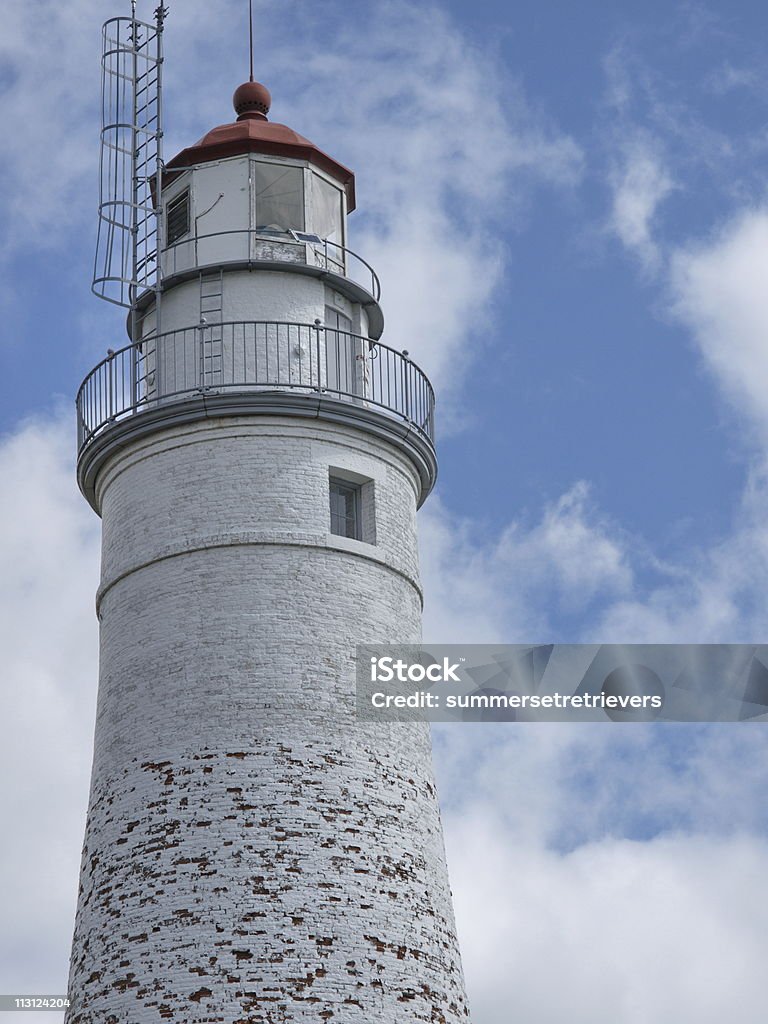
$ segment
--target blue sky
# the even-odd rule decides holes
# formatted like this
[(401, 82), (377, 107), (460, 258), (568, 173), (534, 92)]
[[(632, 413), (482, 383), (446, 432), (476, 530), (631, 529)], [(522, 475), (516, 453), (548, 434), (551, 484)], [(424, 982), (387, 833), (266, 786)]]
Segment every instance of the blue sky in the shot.
[[(754, 5), (730, 5), (727, 18), (697, 5), (517, 5), (513, 22), (492, 5), (479, 4), (470, 25), (475, 38), (499, 31), (493, 45), (504, 65), (584, 151), (584, 172), (578, 184), (563, 194), (539, 193), (506, 238), (508, 267), (495, 301), (494, 362), (502, 372), (483, 375), (484, 414), (476, 429), (452, 443), (443, 483), (460, 493), (468, 471), (482, 477), (487, 513), (496, 526), (515, 509), (537, 509), (543, 495), (552, 500), (578, 478), (589, 480), (603, 509), (665, 554), (684, 543), (707, 543), (727, 528), (740, 492), (747, 453), (736, 413), (719, 402), (718, 390), (698, 362), (686, 325), (675, 320), (665, 280), (643, 270), (611, 230), (612, 175), (624, 137), (643, 136), (675, 181), (656, 220), (655, 244), (669, 249), (704, 236), (746, 202), (760, 203), (764, 195), (765, 118), (764, 61), (755, 40)], [(723, 78), (734, 67), (750, 80), (726, 88)], [(624, 85), (630, 94), (619, 111), (616, 93)], [(461, 509), (474, 512), (471, 499)]]
[[(272, 118), (289, 124), (358, 172), (358, 210), (350, 221), (351, 245), (374, 264), (382, 280), (387, 343), (408, 349), (438, 386), (440, 482), (421, 516), (426, 636), (437, 641), (763, 642), (768, 606), (768, 492), (764, 451), (768, 437), (768, 60), (764, 52), (768, 13), (757, 3), (461, 3), (257, 1), (256, 75), (273, 91)], [(767, 926), (766, 742), (760, 726), (663, 728), (459, 726), (435, 730), (436, 758), (474, 1024), (505, 1024), (515, 999), (522, 1019), (634, 1023), (762, 1019), (762, 953)], [(20, 782), (0, 788), (2, 812), (18, 829), (0, 854), (10, 928), (0, 936), (1, 986), (63, 987), (88, 777), (96, 675), (96, 634), (92, 602), (98, 566), (98, 523), (74, 487), (74, 393), (83, 374), (124, 337), (120, 313), (89, 295), (95, 233), (100, 24), (119, 4), (10, 0), (0, 47), (2, 329), (0, 333), (0, 471), (4, 479), (0, 648), (6, 653), (1, 702), (12, 733), (3, 755), (7, 779), (31, 747), (36, 755)], [(242, 2), (173, 3), (167, 31), (167, 157), (230, 117), (230, 93), (247, 73)]]

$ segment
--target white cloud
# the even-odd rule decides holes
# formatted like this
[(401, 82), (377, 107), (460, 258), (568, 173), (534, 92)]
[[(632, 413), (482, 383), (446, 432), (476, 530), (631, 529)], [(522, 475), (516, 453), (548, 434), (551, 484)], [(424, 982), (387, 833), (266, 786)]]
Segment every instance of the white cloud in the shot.
[(744, 90), (751, 91), (762, 89), (763, 75), (761, 71), (751, 67), (741, 66), (735, 66), (727, 59), (721, 66), (714, 69), (708, 77), (708, 86), (715, 95), (721, 96), (735, 90)]
[(639, 1024), (680, 1021), (719, 1022), (725, 1018), (746, 1024), (762, 1021), (762, 938), (768, 925), (768, 898), (763, 881), (768, 863), (768, 843), (748, 838), (725, 841), (688, 837), (666, 837), (643, 843), (614, 840), (590, 843), (564, 855), (520, 842), (489, 815), (462, 820), (453, 839), (450, 867), (456, 892), (456, 903), (474, 1024), (502, 1024), (513, 1014), (521, 1019), (554, 1024), (565, 1019), (581, 1024)]
[(505, 1024), (512, 1009), (523, 1019), (640, 1024), (647, 1021), (719, 1020), (730, 1007), (729, 1018), (747, 1024), (761, 1020), (760, 937), (768, 920), (768, 897), (760, 880), (768, 867), (768, 845), (763, 836), (766, 740), (761, 726), (674, 726), (615, 729), (610, 726), (523, 725), (435, 727), (435, 746), (451, 874), (474, 1024)]
[(543, 511), (540, 522), (530, 526), (513, 520), (495, 540), (482, 543), (477, 522), (456, 520), (434, 497), (421, 513), (420, 542), (426, 593), (424, 637), (432, 642), (514, 642), (544, 642), (552, 636), (553, 620), (559, 612), (587, 611), (593, 599), (630, 593), (633, 578), (625, 542), (616, 528), (601, 517), (590, 502), (587, 484), (580, 482)]
[(81, 224), (88, 213), (95, 210), (95, 187), (98, 150), (98, 55), (100, 51), (100, 26), (90, 0), (74, 0), (63, 5), (52, 2), (33, 4), (15, 0), (3, 5), (3, 29), (0, 47), (3, 87), (0, 91), (0, 122), (3, 126), (3, 150), (0, 159), (0, 179), (3, 195), (14, 197), (3, 209), (3, 240), (0, 254), (7, 256), (21, 248), (42, 249), (55, 246), (67, 238), (74, 224)]
[(456, 723), (434, 726), (435, 750), (444, 808), (457, 829), (474, 813), (493, 816), (512, 842), (565, 854), (598, 839), (648, 840), (662, 836), (700, 835), (724, 840), (733, 835), (765, 834), (765, 763), (768, 752), (768, 738), (762, 724), (660, 724), (617, 729), (604, 723), (492, 724), (471, 726)]
[(745, 210), (726, 223), (713, 237), (678, 248), (672, 256), (671, 287), (675, 312), (690, 329), (700, 352), (724, 394), (744, 423), (757, 428), (763, 443), (768, 433), (768, 300), (768, 209), (758, 208)]
[[(637, 256), (644, 272), (657, 271), (664, 311), (689, 331), (692, 349), (720, 391), (729, 420), (738, 422), (740, 442), (752, 459), (743, 498), (727, 534), (704, 550), (694, 551), (675, 564), (655, 567), (661, 576), (605, 605), (584, 635), (585, 639), (613, 637), (640, 642), (748, 641), (760, 636), (768, 608), (760, 578), (768, 566), (765, 511), (768, 494), (764, 453), (768, 424), (768, 301), (765, 284), (768, 261), (768, 211), (763, 203), (746, 204), (741, 197), (735, 210), (715, 228), (680, 242), (664, 221), (664, 200), (692, 174), (715, 176), (721, 197), (752, 193), (747, 152), (754, 153), (760, 139), (726, 133), (690, 107), (690, 90), (683, 94), (633, 47), (623, 44), (606, 59), (607, 97), (611, 113), (609, 137), (616, 161), (610, 177), (612, 199), (611, 228), (624, 245)], [(745, 78), (727, 63), (729, 84), (744, 84)]]
[(0, 988), (5, 992), (66, 991), (67, 951), (71, 938), (91, 758), (96, 674), (97, 626), (93, 603), (98, 576), (99, 524), (74, 485), (73, 434), (68, 411), (52, 420), (30, 422), (0, 441), (0, 472), (5, 496), (0, 512), (0, 645), (3, 661), (0, 713), (5, 729), (0, 751), (0, 808), (6, 839), (0, 848), (0, 879), (3, 927), (0, 937)]
[[(754, 643), (762, 636), (768, 613), (768, 594), (764, 585), (768, 567), (768, 467), (755, 466), (729, 532), (707, 548), (694, 550), (677, 561), (659, 562), (644, 544), (607, 520), (589, 500), (587, 487), (582, 482), (543, 510), (539, 521), (531, 526), (514, 520), (489, 540), (480, 523), (457, 518), (434, 497), (420, 514), (422, 565), (426, 596), (424, 623), (425, 638), (432, 642), (469, 642)], [(564, 617), (570, 624), (567, 636), (562, 633)]]
[(675, 185), (656, 146), (648, 139), (638, 135), (620, 147), (621, 153), (610, 179), (612, 190), (612, 204), (610, 227), (625, 247), (638, 258), (645, 269), (650, 271), (657, 268), (661, 257), (661, 250), (654, 236), (654, 222), (660, 206), (672, 191)]

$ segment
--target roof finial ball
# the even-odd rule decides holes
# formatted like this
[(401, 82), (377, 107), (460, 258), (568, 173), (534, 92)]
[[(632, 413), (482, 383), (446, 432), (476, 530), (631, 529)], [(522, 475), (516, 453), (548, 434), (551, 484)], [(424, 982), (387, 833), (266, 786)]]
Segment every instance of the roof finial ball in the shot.
[(250, 119), (266, 120), (271, 104), (271, 95), (268, 89), (260, 83), (253, 81), (249, 81), (239, 86), (233, 96), (233, 104), (239, 120)]

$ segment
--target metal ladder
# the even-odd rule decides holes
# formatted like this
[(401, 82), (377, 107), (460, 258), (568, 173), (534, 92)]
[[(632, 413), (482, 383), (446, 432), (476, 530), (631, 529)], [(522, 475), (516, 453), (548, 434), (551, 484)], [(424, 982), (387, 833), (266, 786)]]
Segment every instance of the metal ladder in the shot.
[(200, 323), (206, 325), (203, 331), (202, 364), (203, 382), (205, 386), (215, 386), (222, 383), (223, 337), (222, 321), (223, 317), (223, 268), (213, 273), (200, 274)]

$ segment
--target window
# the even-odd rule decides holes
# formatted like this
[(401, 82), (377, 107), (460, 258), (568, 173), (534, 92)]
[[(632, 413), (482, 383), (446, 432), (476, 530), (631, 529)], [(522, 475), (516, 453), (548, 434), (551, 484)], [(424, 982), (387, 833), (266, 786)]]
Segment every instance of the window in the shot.
[(360, 540), (361, 536), (361, 516), (360, 487), (350, 482), (330, 477), (330, 511), (331, 533), (335, 535)]
[(184, 235), (190, 231), (190, 191), (186, 189), (167, 204), (166, 211), (166, 244), (171, 245)]
[(257, 230), (263, 228), (276, 228), (286, 231), (293, 229), (299, 231), (304, 231), (304, 187), (303, 168), (294, 166), (255, 161), (251, 164), (251, 170), (254, 204), (254, 224)]
[(330, 509), (330, 531), (332, 535), (347, 538), (376, 546), (375, 483), (371, 477), (361, 475), (346, 468), (330, 466), (328, 470)]
[(327, 182), (320, 175), (313, 173), (311, 181), (312, 185), (312, 227), (315, 233), (321, 238), (338, 245), (343, 244), (343, 203), (341, 190)]

